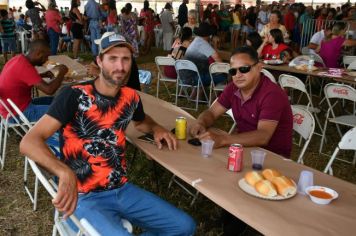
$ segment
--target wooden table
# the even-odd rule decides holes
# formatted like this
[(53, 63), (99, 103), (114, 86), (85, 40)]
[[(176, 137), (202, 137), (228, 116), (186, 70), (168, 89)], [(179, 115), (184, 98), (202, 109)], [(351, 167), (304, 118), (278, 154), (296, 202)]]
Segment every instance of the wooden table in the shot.
[(264, 66), (263, 67), (268, 70), (272, 70), (284, 72), (291, 73), (301, 74), (315, 77), (319, 77), (325, 79), (331, 79), (335, 81), (345, 83), (352, 84), (356, 84), (356, 77), (348, 75), (343, 75), (343, 77), (342, 78), (332, 77), (321, 75), (317, 73), (321, 72), (325, 72), (328, 70), (326, 69), (320, 69), (313, 71), (307, 71), (299, 70), (293, 67), (289, 67), (287, 64), (279, 65), (274, 65), (264, 64)]
[[(249, 195), (239, 188), (238, 182), (251, 167), (250, 152), (252, 148), (244, 148), (244, 168), (242, 172), (231, 172), (227, 170), (228, 148), (214, 149), (211, 158), (203, 158), (200, 153), (200, 148), (189, 145), (185, 140), (179, 141), (179, 149), (175, 151), (170, 151), (166, 148), (158, 150), (154, 145), (140, 141), (136, 138), (141, 134), (130, 124), (126, 132), (128, 139), (155, 161), (192, 186), (195, 181), (194, 188), (211, 200), (260, 232), (267, 235), (354, 235), (356, 231), (356, 186), (350, 183), (288, 160), (285, 160), (280, 156), (268, 151), (264, 167), (277, 169), (297, 182), (301, 170), (311, 170), (314, 174), (314, 181), (315, 185), (327, 186), (339, 192), (339, 198), (328, 205), (318, 205), (310, 201), (307, 196), (299, 195), (285, 201), (273, 201), (263, 200)], [(169, 103), (146, 94), (140, 93), (145, 112), (169, 130), (175, 126), (175, 118), (182, 115), (187, 118), (188, 126), (195, 119), (186, 112)], [(195, 182), (200, 179), (200, 182)]]

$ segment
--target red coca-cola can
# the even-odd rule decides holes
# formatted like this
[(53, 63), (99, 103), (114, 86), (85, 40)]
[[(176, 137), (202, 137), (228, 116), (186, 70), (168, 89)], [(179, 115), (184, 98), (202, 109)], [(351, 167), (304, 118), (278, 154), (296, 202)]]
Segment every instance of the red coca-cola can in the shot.
[(240, 144), (231, 144), (229, 148), (229, 155), (227, 169), (231, 171), (238, 172), (242, 170), (243, 166), (243, 146)]

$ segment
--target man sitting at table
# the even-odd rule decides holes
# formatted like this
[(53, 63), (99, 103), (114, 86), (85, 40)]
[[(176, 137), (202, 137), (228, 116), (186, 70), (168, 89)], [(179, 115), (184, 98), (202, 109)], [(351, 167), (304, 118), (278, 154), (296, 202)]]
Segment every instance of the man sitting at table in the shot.
[[(135, 128), (144, 133), (152, 132), (158, 148), (162, 148), (161, 140), (165, 142), (170, 150), (176, 150), (177, 142), (173, 134), (159, 125), (144, 113), (143, 106), (139, 96), (135, 90), (124, 85), (129, 77), (134, 49), (120, 34), (114, 34), (101, 39), (100, 50), (97, 61), (101, 71), (98, 79), (77, 85), (64, 88), (53, 102), (47, 114), (43, 116), (22, 140), (20, 146), (21, 152), (38, 163), (52, 173), (59, 177), (58, 193), (53, 202), (54, 206), (67, 217), (75, 211), (76, 216), (80, 218), (85, 217), (101, 235), (130, 235), (120, 222), (121, 217), (127, 219), (136, 225), (145, 229), (147, 234), (158, 235), (193, 235), (195, 230), (195, 224), (191, 217), (153, 194), (142, 189), (128, 182), (127, 167), (125, 156), (125, 131), (130, 121), (133, 120)], [(50, 151), (45, 144), (45, 140), (60, 129), (62, 161), (58, 160)]]
[[(47, 112), (49, 105), (52, 101), (52, 97), (41, 97), (32, 99), (31, 94), (33, 87), (37, 88), (42, 92), (49, 95), (54, 94), (61, 84), (64, 77), (68, 70), (67, 66), (59, 65), (52, 69), (58, 71), (56, 78), (50, 71), (41, 75), (37, 73), (35, 66), (42, 66), (47, 61), (50, 54), (50, 49), (48, 43), (43, 40), (36, 40), (30, 43), (29, 50), (26, 55), (18, 55), (14, 57), (5, 64), (0, 76), (0, 98), (9, 106), (6, 99), (10, 98), (15, 103), (28, 119), (31, 122), (37, 121), (40, 118)], [(5, 108), (0, 105), (0, 112), (3, 117), (7, 117), (8, 113)], [(50, 83), (45, 82), (41, 77), (53, 77)]]
[[(288, 158), (290, 157), (292, 144), (292, 131), (293, 127), (292, 118), (292, 113), (288, 98), (284, 91), (277, 85), (271, 81), (261, 73), (262, 65), (259, 61), (256, 50), (248, 46), (243, 46), (234, 51), (230, 60), (231, 68), (229, 72), (232, 77), (232, 81), (226, 87), (215, 103), (207, 110), (200, 114), (196, 122), (190, 128), (191, 135), (200, 139), (213, 139), (215, 142), (214, 147), (217, 148), (237, 143), (247, 146), (260, 146)], [(212, 126), (215, 120), (225, 113), (228, 109), (232, 109), (233, 115), (238, 127), (235, 134), (222, 134), (207, 130), (208, 128)]]

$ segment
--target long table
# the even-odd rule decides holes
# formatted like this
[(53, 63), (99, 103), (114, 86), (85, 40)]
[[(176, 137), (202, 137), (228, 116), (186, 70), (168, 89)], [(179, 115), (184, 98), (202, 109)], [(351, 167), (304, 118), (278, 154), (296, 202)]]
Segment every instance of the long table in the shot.
[[(191, 185), (201, 193), (220, 206), (262, 233), (268, 235), (354, 235), (356, 231), (356, 185), (350, 183), (286, 159), (268, 151), (264, 166), (266, 168), (274, 168), (280, 171), (297, 182), (301, 170), (311, 170), (314, 174), (314, 181), (315, 185), (327, 186), (339, 192), (339, 198), (335, 200), (329, 205), (318, 205), (309, 200), (308, 196), (298, 195), (288, 200), (278, 201), (272, 201), (260, 199), (249, 195), (239, 188), (238, 182), (251, 167), (250, 152), (253, 148), (244, 148), (244, 168), (242, 172), (231, 172), (227, 170), (228, 148), (214, 149), (211, 158), (203, 158), (200, 154), (200, 147), (191, 146), (184, 140), (179, 141), (179, 147), (177, 151), (169, 151), (167, 147), (159, 150), (153, 145), (136, 139), (141, 135), (130, 123), (126, 133), (129, 140), (155, 161), (187, 183)], [(144, 93), (140, 93), (145, 111), (159, 123), (170, 130), (175, 126), (175, 117), (180, 116), (185, 116), (189, 125), (196, 119), (185, 111), (171, 104)]]
[(290, 73), (301, 74), (316, 77), (331, 79), (335, 81), (345, 83), (352, 84), (356, 84), (356, 76), (344, 75), (341, 78), (337, 77), (331, 77), (318, 74), (321, 72), (326, 72), (327, 70), (328, 69), (323, 69), (321, 68), (317, 70), (313, 71), (309, 71), (299, 70), (293, 67), (288, 66), (287, 64), (277, 65), (264, 64), (264, 68), (268, 70), (271, 70), (285, 72)]

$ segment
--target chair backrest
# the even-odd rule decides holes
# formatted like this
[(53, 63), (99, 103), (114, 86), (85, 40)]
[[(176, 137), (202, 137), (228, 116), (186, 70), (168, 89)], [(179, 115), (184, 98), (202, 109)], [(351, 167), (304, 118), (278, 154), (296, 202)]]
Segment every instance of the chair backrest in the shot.
[(323, 67), (327, 67), (326, 66), (323, 60), (320, 56), (319, 54), (313, 53), (312, 56), (314, 59), (314, 61), (319, 63), (322, 64)]
[(310, 142), (315, 129), (315, 120), (311, 112), (308, 111), (307, 108), (296, 105), (292, 105), (291, 108), (292, 108), (293, 118), (293, 130), (305, 139), (304, 145), (303, 146), (300, 152), (298, 157), (297, 162), (303, 164), (303, 158), (307, 148)]
[(356, 70), (356, 60), (352, 61), (348, 66), (347, 69), (350, 70)]
[(303, 107), (296, 105), (292, 105), (291, 108), (292, 108), (293, 116), (293, 130), (297, 132), (299, 134), (306, 140), (310, 140), (315, 128), (315, 120), (313, 116), (308, 110)]
[(352, 87), (348, 85), (342, 84), (332, 83), (328, 83), (324, 88), (324, 93), (327, 100), (328, 101), (330, 100), (328, 99), (334, 98), (345, 99), (354, 102), (356, 102), (356, 90)]
[(305, 84), (298, 78), (294, 76), (286, 74), (281, 74), (279, 77), (279, 83), (282, 88), (292, 88), (300, 91), (307, 94), (308, 96), (308, 93), (306, 89)]
[(21, 128), (24, 133), (23, 134), (18, 132), (17, 133), (21, 136), (22, 136), (30, 129), (24, 125), (22, 121), (21, 123), (21, 119), (18, 118), (5, 103), (2, 99), (0, 99), (0, 103), (3, 107), (4, 108), (5, 108), (8, 113), (7, 118), (11, 117), (14, 121), (16, 125), (17, 125)]
[(262, 69), (261, 72), (272, 81), (272, 82), (277, 84), (277, 82), (275, 78), (271, 72), (265, 69)]
[[(174, 68), (175, 60), (175, 59), (171, 57), (165, 56), (158, 56), (154, 58), (156, 59), (155, 60), (156, 66), (158, 70), (158, 79), (165, 77), (167, 78), (169, 77), (165, 75), (164, 70), (162, 70), (162, 66), (173, 66)], [(171, 79), (173, 79), (172, 77)]]
[(181, 60), (176, 60), (174, 65), (177, 72), (177, 75), (179, 70), (190, 70), (195, 72), (199, 74), (199, 72), (196, 66), (192, 61), (180, 59)]
[(356, 56), (350, 56), (346, 55), (344, 56), (343, 57), (343, 62), (345, 69), (347, 66), (345, 65), (349, 65), (353, 62), (356, 61)]
[[(45, 176), (35, 162), (28, 158), (29, 163), (32, 169), (36, 176), (45, 188), (52, 198), (55, 198), (57, 193), (54, 187), (50, 182)], [(76, 216), (72, 214), (70, 217), (70, 218), (75, 225), (79, 228), (79, 233), (76, 235), (100, 235), (91, 225), (91, 227), (90, 231), (94, 232), (92, 233), (87, 231), (87, 230), (80, 222)]]
[(24, 115), (20, 109), (18, 107), (12, 100), (8, 98), (7, 101), (10, 105), (15, 111), (22, 122), (24, 124), (28, 127), (28, 131), (32, 126), (30, 122)]
[(356, 128), (353, 128), (347, 132), (342, 138), (338, 145), (340, 149), (347, 150), (356, 150)]
[(224, 73), (228, 74), (229, 69), (231, 68), (230, 65), (231, 64), (219, 62), (216, 62), (212, 63), (209, 67), (209, 71), (211, 75), (215, 73)]

